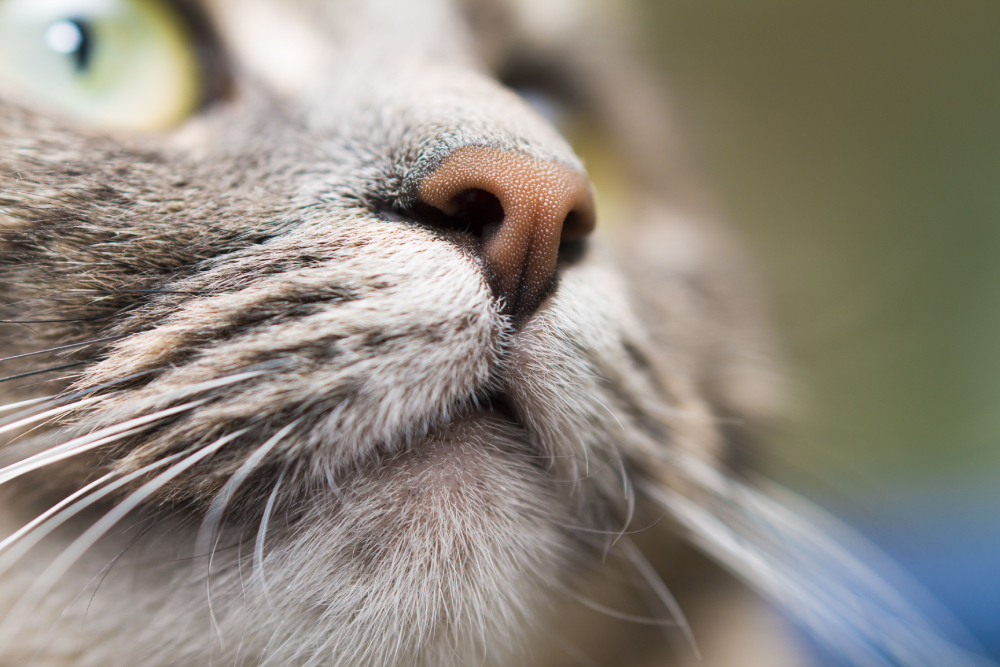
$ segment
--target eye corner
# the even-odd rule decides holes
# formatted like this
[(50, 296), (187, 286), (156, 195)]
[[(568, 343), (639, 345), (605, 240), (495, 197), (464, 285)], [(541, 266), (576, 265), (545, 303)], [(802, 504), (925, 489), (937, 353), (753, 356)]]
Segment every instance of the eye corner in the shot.
[(192, 0), (168, 0), (187, 30), (193, 54), (199, 68), (200, 82), (198, 98), (192, 113), (197, 113), (217, 102), (229, 99), (234, 95), (234, 86), (231, 63), (219, 37), (214, 24), (201, 4)]

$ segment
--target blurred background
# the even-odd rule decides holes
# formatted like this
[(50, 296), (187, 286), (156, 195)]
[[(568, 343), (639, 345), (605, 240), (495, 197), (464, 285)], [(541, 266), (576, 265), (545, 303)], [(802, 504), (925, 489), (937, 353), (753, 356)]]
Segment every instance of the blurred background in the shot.
[(686, 152), (756, 261), (767, 285), (794, 383), (791, 419), (769, 453), (766, 473), (834, 511), (896, 558), (968, 628), (993, 656), (1000, 658), (1000, 4), (994, 0), (638, 0), (647, 55), (671, 90)]

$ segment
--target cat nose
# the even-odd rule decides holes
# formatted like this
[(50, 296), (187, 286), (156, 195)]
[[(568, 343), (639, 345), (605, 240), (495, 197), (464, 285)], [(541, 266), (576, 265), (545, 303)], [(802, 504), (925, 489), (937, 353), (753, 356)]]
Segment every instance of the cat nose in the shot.
[(594, 204), (589, 181), (585, 175), (563, 163), (535, 158), (510, 151), (486, 147), (463, 147), (454, 151), (420, 182), (418, 190), (419, 201), (443, 212), (449, 227), (465, 231), (480, 239), (488, 280), (503, 304), (503, 310), (518, 320), (530, 315), (554, 287), (560, 243), (585, 238), (595, 226)]

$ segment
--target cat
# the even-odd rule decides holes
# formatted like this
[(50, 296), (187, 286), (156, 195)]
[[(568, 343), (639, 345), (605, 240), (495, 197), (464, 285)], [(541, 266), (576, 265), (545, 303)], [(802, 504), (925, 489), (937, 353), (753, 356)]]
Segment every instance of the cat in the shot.
[[(454, 665), (668, 664), (692, 659), (699, 646), (677, 600), (698, 600), (718, 573), (683, 546), (691, 543), (802, 621), (818, 640), (859, 665), (974, 665), (860, 563), (877, 557), (798, 499), (756, 491), (738, 480), (759, 439), (780, 414), (781, 379), (749, 262), (709, 216), (667, 130), (661, 93), (630, 55), (609, 8), (580, 3), (425, 0), (0, 0), (0, 265), (4, 460), (0, 565), (0, 665), (187, 667), (217, 665), (444, 667)], [(581, 134), (605, 180), (594, 195), (585, 164), (560, 132)], [(664, 629), (679, 645), (620, 629), (613, 617)], [(648, 595), (648, 612), (617, 608), (619, 588)]]

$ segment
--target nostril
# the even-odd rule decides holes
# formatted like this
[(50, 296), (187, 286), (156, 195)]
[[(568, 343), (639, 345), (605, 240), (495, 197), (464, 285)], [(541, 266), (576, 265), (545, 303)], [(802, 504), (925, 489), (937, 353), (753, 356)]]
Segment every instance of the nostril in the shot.
[(440, 229), (468, 234), (476, 239), (481, 240), (495, 232), (503, 222), (505, 215), (503, 207), (498, 197), (483, 189), (471, 188), (461, 192), (448, 201), (445, 205), (439, 207), (420, 202), (413, 206), (418, 218)]
[(473, 188), (461, 192), (452, 200), (456, 211), (454, 215), (445, 217), (453, 218), (455, 229), (468, 233), (477, 238), (482, 238), (488, 230), (496, 229), (503, 222), (505, 214), (500, 200), (493, 194), (481, 189)]
[(591, 221), (587, 219), (586, 214), (576, 210), (572, 210), (567, 215), (562, 225), (561, 242), (574, 241), (580, 240), (588, 236), (592, 229), (593, 225)]
[(426, 213), (426, 220), (444, 228), (467, 233), (478, 239), (489, 282), (495, 293), (503, 301), (505, 311), (520, 319), (531, 313), (554, 288), (563, 247), (578, 246), (594, 227), (594, 206), (589, 184), (584, 174), (564, 164), (488, 147), (467, 146), (455, 150), (421, 180), (418, 189), (418, 213)]

